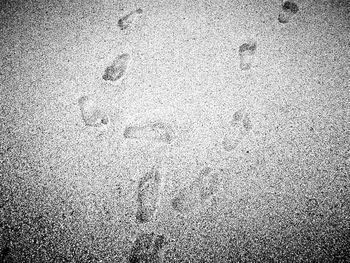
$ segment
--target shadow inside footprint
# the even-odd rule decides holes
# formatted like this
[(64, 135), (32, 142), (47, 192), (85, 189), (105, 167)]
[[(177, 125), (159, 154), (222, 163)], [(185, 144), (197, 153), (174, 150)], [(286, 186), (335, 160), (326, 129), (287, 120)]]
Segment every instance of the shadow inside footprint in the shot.
[(118, 20), (118, 27), (121, 29), (119, 30), (124, 30), (128, 29), (143, 12), (144, 11), (140, 8), (138, 8), (138, 9), (124, 16)]
[(240, 69), (243, 70), (248, 70), (250, 69), (253, 62), (253, 59), (257, 49), (257, 44), (255, 41), (251, 40), (239, 46), (239, 50), (240, 64)]
[(131, 58), (130, 54), (126, 53), (124, 53), (116, 57), (112, 64), (106, 68), (104, 73), (102, 77), (103, 80), (112, 82), (116, 82), (122, 79), (125, 75), (127, 71), (129, 63)]
[(279, 14), (278, 19), (279, 22), (283, 24), (284, 24), (288, 23), (291, 17), (296, 14), (299, 10), (299, 8), (297, 4), (293, 2), (289, 1), (287, 1), (282, 4), (282, 9)]
[(292, 14), (296, 14), (299, 10), (299, 8), (297, 4), (293, 2), (289, 1), (285, 1), (287, 2), (284, 2), (282, 6), (283, 10), (288, 12), (289, 10)]
[(154, 243), (154, 248), (156, 252), (158, 252), (164, 248), (164, 247), (168, 242), (168, 241), (164, 235), (160, 234), (156, 235), (155, 234)]
[(242, 46), (241, 44), (239, 48), (239, 52), (240, 56), (242, 54), (248, 53), (250, 54), (254, 54), (257, 48), (257, 43), (252, 41), (252, 42), (242, 44)]
[(129, 263), (161, 263), (162, 261), (161, 257), (161, 253), (166, 243), (166, 239), (165, 235), (152, 233), (147, 233), (139, 234), (136, 238), (132, 246), (129, 257)]
[(139, 223), (146, 223), (151, 221), (157, 212), (158, 206), (161, 177), (159, 172), (156, 167), (152, 167), (152, 169), (148, 172), (139, 180), (137, 196), (137, 203), (138, 205), (136, 213), (136, 221)]

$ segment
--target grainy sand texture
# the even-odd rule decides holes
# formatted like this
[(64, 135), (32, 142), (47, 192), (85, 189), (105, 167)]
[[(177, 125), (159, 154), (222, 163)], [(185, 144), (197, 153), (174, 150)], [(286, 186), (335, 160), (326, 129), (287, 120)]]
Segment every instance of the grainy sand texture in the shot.
[(285, 1), (277, 0), (141, 1), (16, 0), (0, 2), (0, 262), (297, 262), (349, 262), (350, 200), (349, 186), (350, 156), (350, 52), (349, 3), (339, 0)]

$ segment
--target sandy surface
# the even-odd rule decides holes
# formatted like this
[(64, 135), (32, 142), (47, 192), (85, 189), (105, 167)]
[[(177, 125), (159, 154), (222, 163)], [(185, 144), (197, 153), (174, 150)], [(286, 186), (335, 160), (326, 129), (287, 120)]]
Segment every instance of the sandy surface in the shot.
[[(349, 81), (350, 39), (348, 7), (341, 1), (297, 1), (300, 10), (289, 23), (281, 24), (276, 19), (280, 11), (280, 1), (263, 1), (258, 5), (253, 1), (150, 1), (118, 3), (114, 1), (67, 1), (30, 4), (4, 4), (1, 10), (0, 63), (1, 132), (0, 159), (0, 238), (1, 260), (29, 262), (29, 254), (35, 262), (120, 262), (127, 254), (134, 238), (142, 231), (154, 231), (165, 234), (171, 240), (165, 254), (166, 262), (226, 262), (244, 260), (256, 262), (270, 260), (304, 262), (308, 259), (322, 260), (346, 253), (346, 235), (349, 231), (350, 103)], [(224, 169), (223, 189), (209, 205), (186, 217), (179, 216), (171, 209), (170, 200), (176, 191), (191, 184), (204, 165)], [(159, 211), (154, 222), (138, 226), (135, 221), (137, 182), (155, 164), (159, 165), (163, 180)], [(177, 142), (166, 144), (124, 139), (123, 134), (126, 125), (139, 121), (143, 123), (156, 116), (178, 127)], [(82, 120), (77, 100), (91, 93), (110, 115), (111, 123), (107, 128), (87, 127)], [(242, 108), (250, 118), (252, 129), (240, 137), (238, 146), (229, 152), (222, 149), (223, 137), (232, 131), (229, 124), (234, 112)], [(122, 52), (130, 52), (132, 59), (126, 77), (117, 84), (104, 82), (101, 77), (109, 63)], [(256, 41), (257, 47), (251, 69), (246, 71), (240, 70), (239, 46), (250, 39)], [(128, 30), (122, 31), (117, 26), (118, 18), (138, 8), (143, 8), (142, 16)]]

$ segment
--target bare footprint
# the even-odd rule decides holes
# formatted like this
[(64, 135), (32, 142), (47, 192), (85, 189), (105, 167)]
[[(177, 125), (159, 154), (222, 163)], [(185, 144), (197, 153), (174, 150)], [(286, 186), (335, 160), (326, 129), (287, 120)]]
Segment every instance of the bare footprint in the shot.
[(231, 126), (234, 127), (238, 125), (239, 125), (240, 121), (243, 119), (244, 115), (244, 109), (242, 108), (238, 110), (233, 113), (230, 123)]
[(249, 116), (249, 114), (245, 113), (241, 108), (234, 113), (232, 118), (229, 124), (229, 126), (225, 134), (224, 135), (222, 142), (222, 146), (225, 151), (230, 152), (236, 149), (237, 147), (241, 142), (249, 133), (253, 128), (253, 125), (251, 120)]
[(223, 180), (223, 171), (220, 169), (216, 169), (209, 167), (204, 167), (200, 172), (198, 178), (198, 180), (200, 188), (200, 198), (202, 203), (204, 203), (208, 201), (213, 197), (221, 192), (223, 188), (222, 184)]
[(251, 120), (249, 116), (249, 114), (245, 114), (243, 119), (242, 120), (242, 125), (245, 131), (246, 132), (248, 133), (249, 132), (253, 129), (253, 125)]
[(125, 76), (127, 72), (130, 63), (131, 57), (129, 53), (124, 53), (119, 55), (114, 59), (114, 60), (112, 64), (106, 68), (103, 76), (102, 77), (103, 80), (111, 82), (120, 82)]
[(184, 112), (170, 106), (147, 111), (138, 116), (137, 115), (131, 116), (131, 119), (127, 121), (127, 124), (124, 130), (123, 135), (125, 139), (130, 139), (155, 143), (160, 143), (176, 145), (182, 142), (190, 136), (193, 130), (193, 123), (190, 117)]
[(107, 113), (100, 107), (99, 106), (98, 102), (92, 97), (94, 96), (83, 96), (79, 98), (78, 102), (83, 122), (84, 121), (85, 126), (95, 127), (99, 127), (106, 126), (110, 123), (110, 119)]
[(175, 138), (175, 133), (171, 125), (163, 122), (158, 121), (160, 122), (156, 122), (144, 125), (139, 126), (137, 125), (131, 126), (127, 126), (124, 131), (124, 134), (123, 134), (126, 139), (134, 139), (154, 141), (161, 142), (169, 144), (172, 143)]
[(194, 183), (189, 186), (181, 188), (175, 195), (171, 200), (170, 203), (173, 210), (180, 214), (185, 215), (190, 213), (197, 209), (199, 204), (200, 204), (199, 195), (199, 186)]
[(299, 10), (299, 8), (297, 4), (291, 1), (285, 1), (282, 5), (278, 18), (278, 21), (283, 24), (285, 24), (289, 22), (293, 15), (294, 16)]
[(163, 262), (163, 252), (164, 248), (168, 241), (166, 237), (162, 234), (157, 234), (153, 232), (149, 233), (144, 233), (140, 234), (136, 237), (134, 241), (129, 255), (128, 262), (131, 263), (159, 263)]
[(141, 8), (137, 8), (139, 9), (133, 11), (119, 19), (118, 22), (118, 26), (120, 29), (121, 30), (125, 30), (129, 28), (133, 23), (135, 23), (138, 18), (142, 15), (143, 11)]
[(140, 178), (138, 186), (137, 199), (137, 203), (138, 205), (136, 213), (136, 221), (139, 223), (146, 223), (152, 221), (157, 212), (159, 204), (160, 194), (161, 177), (160, 173), (155, 166), (141, 178)]
[(252, 40), (248, 40), (247, 42), (239, 46), (240, 67), (241, 70), (245, 71), (251, 69), (252, 65), (254, 61), (255, 55), (257, 49), (257, 45), (256, 41)]
[(177, 193), (171, 200), (171, 205), (174, 211), (180, 214), (185, 215), (190, 213), (194, 213), (210, 205), (212, 198), (223, 191), (223, 187), (224, 177), (223, 171), (220, 169), (208, 167), (205, 167), (199, 171), (198, 176), (189, 186), (180, 189)]

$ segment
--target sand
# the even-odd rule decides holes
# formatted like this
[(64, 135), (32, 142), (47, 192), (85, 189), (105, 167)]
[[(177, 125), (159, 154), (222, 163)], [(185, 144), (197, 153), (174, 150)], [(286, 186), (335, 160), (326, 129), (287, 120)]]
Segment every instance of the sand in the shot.
[[(350, 121), (349, 82), (349, 37), (347, 7), (336, 1), (296, 1), (300, 9), (285, 23), (278, 22), (281, 1), (266, 1), (256, 4), (240, 1), (172, 2), (154, 1), (128, 2), (102, 1), (98, 4), (40, 1), (35, 4), (5, 4), (1, 10), (2, 20), (0, 78), (1, 82), (0, 215), (0, 261), (23, 262), (31, 257), (32, 261), (41, 262), (54, 258), (59, 262), (121, 262), (128, 258), (135, 238), (142, 233), (154, 233), (165, 236), (168, 241), (160, 258), (165, 262), (199, 262), (206, 258), (208, 262), (287, 260), (298, 262), (332, 260), (337, 256), (349, 254), (344, 235), (349, 229), (349, 125)], [(140, 224), (135, 220), (138, 206), (137, 195), (139, 180), (156, 164), (163, 180), (157, 194), (157, 214), (148, 222)], [(200, 189), (190, 189), (204, 167), (224, 170), (223, 176), (218, 179), (219, 190), (205, 205), (197, 206), (196, 198), (190, 196)], [(124, 76), (117, 81), (106, 81), (103, 75), (116, 57), (124, 53), (130, 54), (131, 59)], [(241, 68), (239, 47), (252, 41), (257, 45), (248, 59), (249, 67)], [(155, 131), (147, 125), (156, 122), (172, 131), (170, 140), (154, 140), (164, 129)], [(172, 202), (177, 194), (185, 198), (186, 216), (172, 209)], [(118, 25), (118, 20), (140, 8), (136, 19), (121, 31)], [(83, 115), (78, 99), (90, 95), (94, 104)], [(146, 125), (146, 130), (134, 129), (133, 139), (123, 136), (128, 125)], [(142, 139), (145, 130), (148, 139)]]

